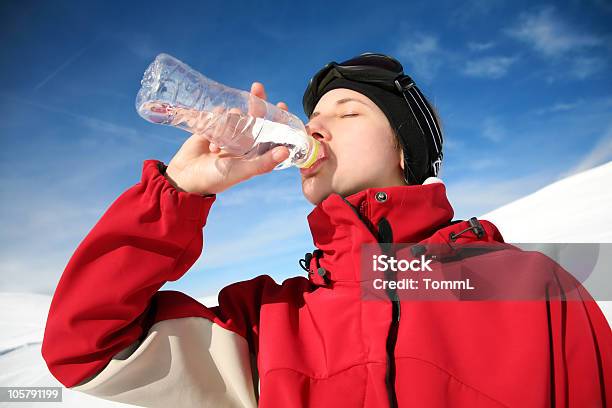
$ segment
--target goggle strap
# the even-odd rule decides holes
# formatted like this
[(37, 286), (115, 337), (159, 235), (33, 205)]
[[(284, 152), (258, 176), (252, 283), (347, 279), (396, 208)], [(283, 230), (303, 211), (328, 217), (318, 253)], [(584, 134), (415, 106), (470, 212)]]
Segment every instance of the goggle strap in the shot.
[[(418, 105), (426, 120), (431, 132), (433, 138), (437, 153), (439, 154), (441, 151), (442, 138), (441, 133), (434, 115), (428, 103), (424, 99), (419, 89), (416, 86), (411, 89), (417, 96), (421, 103)], [(427, 114), (426, 116), (423, 111), (422, 107), (424, 107)], [(432, 130), (432, 125), (435, 132), (435, 134)]]
[[(436, 139), (436, 135), (434, 131), (438, 132), (438, 128), (436, 127), (434, 118), (427, 106), (427, 105), (415, 90), (416, 87), (411, 87), (407, 92), (410, 96), (419, 109), (427, 126), (429, 130), (429, 134), (433, 140), (434, 144), (436, 148), (436, 153), (440, 153), (440, 146), (438, 146), (438, 140)], [(433, 123), (433, 130), (432, 127), (432, 121)], [(413, 96), (416, 94), (417, 97)]]
[(411, 111), (412, 115), (414, 118), (422, 134), (425, 135), (425, 133), (422, 127), (421, 126), (420, 122), (412, 107), (412, 105), (406, 96), (407, 92), (402, 92), (402, 94), (408, 106)]
[[(412, 114), (416, 121), (423, 135), (425, 135), (424, 129), (418, 116), (413, 108), (408, 96), (414, 102), (426, 123), (429, 133), (433, 140), (438, 156), (440, 158), (442, 137), (436, 120), (430, 108), (422, 96), (418, 88), (409, 77), (403, 77), (395, 80), (395, 84), (397, 88), (402, 94), (410, 109)], [(433, 168), (439, 168), (439, 165)], [(402, 82), (409, 82), (402, 84)]]

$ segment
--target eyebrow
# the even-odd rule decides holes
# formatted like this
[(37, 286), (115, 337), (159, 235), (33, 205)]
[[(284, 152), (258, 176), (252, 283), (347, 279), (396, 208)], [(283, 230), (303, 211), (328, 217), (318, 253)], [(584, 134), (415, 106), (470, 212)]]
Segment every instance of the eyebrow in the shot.
[[(368, 107), (369, 109), (369, 105), (366, 103), (360, 100), (355, 98), (347, 97), (348, 98), (344, 98), (337, 100), (335, 104), (338, 105), (339, 105), (352, 101), (360, 103)], [(311, 118), (313, 118), (319, 115), (321, 113), (319, 112), (313, 112), (310, 117)]]

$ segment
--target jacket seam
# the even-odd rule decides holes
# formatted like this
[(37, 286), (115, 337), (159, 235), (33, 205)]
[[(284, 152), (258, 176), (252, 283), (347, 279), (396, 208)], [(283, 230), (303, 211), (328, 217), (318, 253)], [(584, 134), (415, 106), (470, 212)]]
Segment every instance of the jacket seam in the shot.
[(313, 325), (314, 328), (317, 333), (320, 340), (325, 361), (325, 366), (326, 370), (327, 370), (329, 366), (329, 362), (327, 354), (326, 345), (324, 341), (324, 337), (316, 321), (310, 308), (311, 307), (306, 307), (306, 309), (311, 317)]
[(454, 380), (468, 388), (499, 404), (504, 407), (509, 408), (509, 406), (494, 398), (482, 391), (477, 388), (466, 383), (461, 380), (447, 370), (428, 360), (423, 359), (416, 357), (405, 356), (403, 357), (396, 357), (396, 360), (405, 359), (410, 359), (420, 361), (430, 365), (445, 373)]
[(183, 257), (191, 247), (192, 243), (198, 238), (200, 230), (199, 231), (195, 233), (193, 237), (188, 241), (187, 245), (183, 248), (181, 252), (175, 259), (172, 265), (171, 270), (170, 272), (173, 273), (177, 269), (177, 265), (178, 263)]
[(362, 366), (366, 366), (370, 364), (377, 364), (386, 365), (386, 362), (374, 361), (366, 361), (351, 365), (326, 376), (314, 376), (294, 368), (288, 367), (277, 367), (266, 371), (265, 376), (274, 371), (285, 370), (289, 370), (298, 373), (315, 380), (325, 380), (335, 376), (342, 373), (355, 367)]

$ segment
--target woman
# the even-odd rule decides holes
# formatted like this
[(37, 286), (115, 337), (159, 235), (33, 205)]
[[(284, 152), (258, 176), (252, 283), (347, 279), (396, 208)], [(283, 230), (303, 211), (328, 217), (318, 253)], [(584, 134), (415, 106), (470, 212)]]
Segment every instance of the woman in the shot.
[[(112, 400), (147, 406), (384, 407), (388, 406), (461, 407), (604, 406), (611, 398), (612, 334), (596, 303), (583, 291), (578, 302), (552, 298), (530, 301), (420, 301), (401, 299), (396, 288), (386, 287), (377, 301), (365, 301), (362, 290), (370, 281), (362, 272), (360, 261), (364, 246), (373, 245), (392, 255), (391, 243), (416, 243), (420, 245), (499, 244), (504, 242), (495, 225), (485, 220), (452, 221), (453, 212), (442, 181), (437, 177), (442, 157), (442, 136), (439, 122), (430, 104), (394, 58), (378, 54), (363, 54), (340, 64), (329, 63), (311, 81), (303, 99), (310, 134), (322, 143), (324, 154), (310, 169), (301, 171), (303, 194), (315, 207), (308, 218), (316, 250), (302, 261), (309, 277), (294, 277), (279, 284), (266, 275), (227, 286), (219, 294), (219, 307), (206, 307), (181, 292), (157, 291), (165, 282), (179, 279), (200, 256), (203, 243), (202, 229), (217, 194), (253, 176), (269, 172), (289, 154), (281, 146), (250, 162), (231, 158), (197, 134), (188, 139), (167, 166), (157, 160), (145, 160), (141, 182), (120, 195), (74, 253), (58, 285), (49, 314), (42, 351), (50, 370), (65, 386)], [(534, 257), (506, 248), (494, 266)], [(548, 275), (555, 267), (538, 257), (540, 267), (527, 269), (528, 276)], [(255, 82), (250, 92), (265, 99), (263, 86)]]

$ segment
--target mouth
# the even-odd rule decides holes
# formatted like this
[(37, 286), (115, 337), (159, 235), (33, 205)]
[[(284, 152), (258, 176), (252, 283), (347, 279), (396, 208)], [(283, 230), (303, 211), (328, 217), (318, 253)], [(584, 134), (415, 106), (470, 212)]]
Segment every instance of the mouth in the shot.
[(320, 143), (321, 148), (319, 156), (315, 162), (310, 167), (306, 168), (301, 168), (300, 170), (301, 176), (308, 177), (316, 173), (321, 166), (323, 162), (327, 161), (327, 157), (326, 146), (322, 143)]

